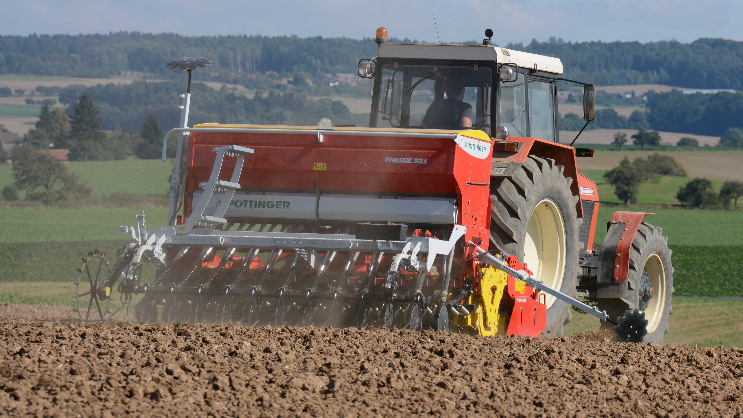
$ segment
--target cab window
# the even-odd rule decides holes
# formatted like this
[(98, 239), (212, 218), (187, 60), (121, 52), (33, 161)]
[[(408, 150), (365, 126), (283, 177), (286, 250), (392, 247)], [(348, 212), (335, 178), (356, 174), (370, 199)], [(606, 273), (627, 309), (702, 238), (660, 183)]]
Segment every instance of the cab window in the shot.
[[(377, 127), (429, 129), (471, 129), (482, 129), (490, 133), (490, 95), (492, 80), (491, 68), (474, 66), (402, 65), (390, 63), (382, 65), (380, 82), (378, 86), (376, 114), (372, 119), (372, 123)], [(469, 121), (469, 126), (461, 124), (464, 117)]]

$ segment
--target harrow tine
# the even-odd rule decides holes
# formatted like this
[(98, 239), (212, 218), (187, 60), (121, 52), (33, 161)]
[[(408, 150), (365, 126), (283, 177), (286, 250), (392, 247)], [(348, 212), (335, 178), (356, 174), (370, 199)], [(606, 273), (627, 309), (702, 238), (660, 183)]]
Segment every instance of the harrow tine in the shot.
[(202, 285), (207, 289), (216, 279), (221, 271), (229, 261), (233, 254), (234, 254), (237, 248), (233, 247), (227, 249), (223, 255), (222, 259), (209, 279)]
[(178, 252), (173, 258), (169, 265), (165, 267), (164, 271), (160, 275), (160, 277), (153, 284), (159, 284), (173, 269), (181, 259), (189, 250), (192, 247), (186, 246), (181, 248)]
[(274, 266), (280, 257), (284, 249), (279, 249), (277, 250), (271, 250), (271, 251), (262, 275), (262, 281), (264, 282), (270, 279), (270, 276)]
[(201, 252), (197, 258), (195, 262), (185, 277), (181, 281), (181, 283), (185, 283), (189, 281), (189, 280), (196, 271), (202, 264), (205, 259), (211, 254), (214, 249), (213, 247), (205, 247)]
[(250, 248), (246, 256), (242, 265), (238, 271), (236, 275), (236, 280), (240, 280), (250, 268), (252, 261), (260, 250), (259, 248)]

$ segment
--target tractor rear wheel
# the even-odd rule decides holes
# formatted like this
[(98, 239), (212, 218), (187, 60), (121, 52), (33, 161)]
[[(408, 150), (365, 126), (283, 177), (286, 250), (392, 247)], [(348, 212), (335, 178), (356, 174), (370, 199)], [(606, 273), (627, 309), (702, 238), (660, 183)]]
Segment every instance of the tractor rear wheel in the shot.
[[(668, 322), (672, 307), (673, 281), (673, 268), (671, 262), (671, 251), (667, 245), (667, 237), (662, 235), (661, 229), (644, 222), (642, 222), (631, 244), (630, 263), (628, 277), (630, 292), (629, 297), (618, 299), (598, 299), (598, 306), (600, 310), (605, 310), (610, 317), (615, 318), (622, 316), (628, 310), (637, 310), (644, 312), (647, 322), (647, 335), (643, 338), (644, 343), (654, 342), (661, 343), (668, 328)], [(614, 326), (603, 321), (602, 328), (611, 328)]]
[[(490, 238), (496, 248), (508, 255), (516, 255), (537, 278), (553, 289), (574, 297), (577, 276), (579, 247), (578, 233), (580, 220), (577, 215), (576, 205), (579, 198), (571, 192), (572, 179), (563, 176), (564, 167), (556, 164), (552, 159), (529, 156), (511, 178), (497, 179), (491, 183), (491, 201), (492, 205)], [(548, 336), (562, 336), (563, 326), (571, 320), (570, 305), (549, 295), (545, 299), (547, 307), (547, 324), (542, 334)]]

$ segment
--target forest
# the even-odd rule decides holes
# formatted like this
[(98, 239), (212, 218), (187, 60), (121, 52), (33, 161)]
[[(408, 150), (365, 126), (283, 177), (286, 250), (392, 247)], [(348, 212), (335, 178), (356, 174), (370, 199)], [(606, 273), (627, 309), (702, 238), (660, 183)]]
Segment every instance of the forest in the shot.
[[(189, 124), (216, 122), (225, 123), (316, 125), (321, 118), (328, 117), (335, 124), (368, 123), (368, 116), (359, 122), (342, 102), (325, 99), (312, 100), (306, 94), (282, 93), (275, 91), (264, 93), (258, 92), (253, 99), (224, 90), (215, 90), (202, 83), (193, 83), (192, 88), (192, 97)], [(111, 84), (88, 87), (73, 85), (60, 91), (59, 98), (61, 103), (68, 106), (68, 115), (72, 117), (72, 105), (85, 90), (96, 104), (102, 121), (101, 129), (109, 130), (117, 127), (137, 131), (148, 113), (154, 114), (163, 126), (171, 127), (178, 125), (180, 115), (178, 95), (182, 93), (185, 87), (183, 81), (154, 82), (136, 81), (129, 85), (119, 85)]]
[[(288, 74), (303, 72), (315, 79), (325, 74), (354, 73), (357, 60), (374, 56), (377, 47), (371, 38), (362, 39), (284, 36), (275, 37), (257, 36), (209, 36), (189, 37), (170, 33), (152, 34), (133, 32), (118, 32), (109, 34), (0, 36), (0, 73), (85, 77), (109, 77), (128, 72), (146, 73), (159, 78), (176, 76), (164, 64), (172, 58), (184, 56), (204, 56), (212, 59), (214, 64), (209, 71), (219, 77), (228, 77), (232, 74), (273, 71)], [(510, 44), (505, 47), (561, 58), (567, 77), (590, 82), (598, 85), (661, 84), (690, 88), (743, 89), (743, 42), (719, 39), (700, 39), (687, 44), (674, 41), (647, 42), (565, 42), (551, 37), (546, 43), (535, 40), (528, 44)], [(415, 42), (408, 39), (391, 39), (390, 42)]]
[[(129, 85), (102, 84), (93, 87), (71, 86), (66, 88), (38, 86), (35, 92), (43, 96), (58, 96), (68, 115), (73, 116), (72, 106), (86, 90), (95, 103), (104, 130), (138, 130), (148, 114), (153, 114), (163, 126), (176, 126), (179, 118), (178, 96), (183, 90), (183, 75), (166, 67), (165, 62), (180, 56), (205, 56), (212, 59), (213, 65), (194, 74), (191, 123), (205, 122), (314, 125), (321, 117), (328, 117), (336, 124), (367, 125), (368, 117), (351, 113), (343, 103), (326, 99), (314, 100), (311, 96), (368, 96), (371, 84), (358, 81), (327, 84), (329, 77), (339, 74), (353, 74), (359, 58), (375, 56), (376, 45), (371, 38), (361, 39), (283, 36), (211, 36), (189, 37), (173, 34), (147, 34), (135, 32), (119, 32), (110, 34), (0, 36), (0, 74), (30, 74), (42, 76), (107, 77), (125, 75), (134, 72), (151, 81), (136, 81)], [(562, 58), (567, 78), (587, 80), (599, 85), (656, 83), (688, 88), (729, 89), (743, 90), (743, 42), (715, 39), (700, 39), (688, 44), (671, 41), (643, 43), (631, 42), (566, 42), (551, 37), (547, 42), (507, 45), (514, 49)], [(666, 93), (650, 93), (645, 101), (635, 99), (631, 106), (640, 106), (629, 116), (622, 116), (611, 107), (629, 105), (621, 95), (598, 95), (598, 105), (609, 107), (596, 110), (596, 120), (586, 128), (654, 130), (718, 136), (742, 127), (743, 93), (689, 94), (673, 91)], [(210, 89), (200, 80), (239, 84), (257, 92), (252, 99), (237, 93), (224, 85), (221, 90)], [(560, 129), (580, 130), (584, 123), (581, 116), (563, 113), (560, 118)], [(13, 92), (5, 88), (0, 95), (9, 97)], [(29, 104), (42, 104), (27, 98)], [(409, 39), (390, 42), (414, 42)]]

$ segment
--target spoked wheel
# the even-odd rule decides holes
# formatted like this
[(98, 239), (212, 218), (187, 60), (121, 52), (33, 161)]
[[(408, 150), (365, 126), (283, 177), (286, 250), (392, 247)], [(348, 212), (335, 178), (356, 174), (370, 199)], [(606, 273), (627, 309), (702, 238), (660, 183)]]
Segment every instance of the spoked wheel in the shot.
[[(129, 306), (131, 302), (131, 295), (121, 293), (121, 305), (113, 311), (111, 305), (113, 289), (106, 285), (111, 274), (109, 267), (110, 261), (105, 258), (106, 254), (96, 249), (88, 253), (88, 258), (82, 258), (83, 266), (76, 270), (80, 273), (78, 279), (75, 283), (76, 287), (76, 306), (75, 310), (79, 315), (79, 320), (84, 321), (96, 320), (107, 321), (112, 320), (125, 306), (127, 315)], [(87, 300), (87, 308), (84, 306)]]

